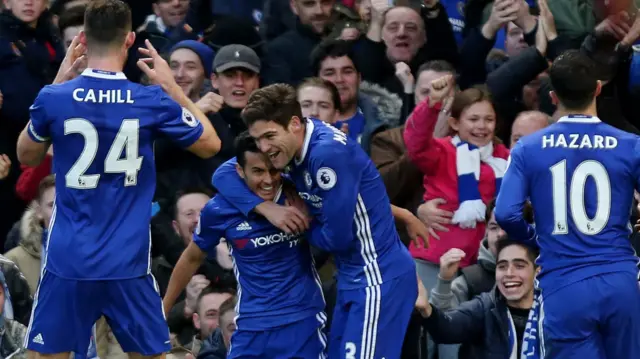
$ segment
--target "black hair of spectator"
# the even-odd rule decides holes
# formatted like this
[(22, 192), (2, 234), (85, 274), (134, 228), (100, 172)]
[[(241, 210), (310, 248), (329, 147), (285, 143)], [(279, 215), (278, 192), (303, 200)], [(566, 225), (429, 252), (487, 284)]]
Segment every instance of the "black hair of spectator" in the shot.
[[(526, 222), (532, 225), (534, 222), (533, 209), (531, 203), (528, 201), (526, 201), (523, 210), (523, 216)], [(488, 223), (494, 211), (496, 203), (496, 198), (493, 198), (486, 207), (485, 219), (485, 223)]]
[(207, 188), (194, 186), (195, 187), (189, 187), (182, 189), (178, 190), (173, 197), (173, 199), (169, 208), (171, 214), (172, 212), (173, 219), (176, 219), (178, 215), (178, 202), (183, 196), (191, 194), (202, 194), (207, 195), (210, 199), (213, 195), (213, 192)]
[(529, 260), (533, 263), (534, 267), (536, 266), (536, 259), (539, 254), (539, 249), (532, 245), (519, 241), (507, 238), (501, 238), (496, 243), (496, 259), (498, 259), (501, 251), (508, 247), (515, 245), (519, 246), (523, 248), (527, 251), (527, 256)]
[(87, 6), (84, 19), (84, 30), (87, 38), (88, 48), (92, 43), (101, 46), (107, 46), (124, 42), (126, 37), (131, 30), (132, 24), (132, 15), (130, 7), (124, 2), (120, 0), (93, 0)]
[[(218, 311), (220, 320), (227, 312), (234, 311), (237, 303), (237, 298), (234, 296), (224, 301), (220, 306)], [(224, 323), (219, 323), (221, 324), (220, 327)]]
[(318, 44), (309, 57), (314, 75), (319, 76), (322, 64), (327, 58), (333, 58), (348, 57), (352, 62), (356, 72), (360, 73), (353, 59), (355, 58), (353, 46), (354, 42), (350, 41), (338, 39), (327, 39)]
[(291, 85), (279, 83), (271, 85), (258, 89), (251, 94), (245, 107), (241, 113), (241, 117), (248, 127), (259, 121), (272, 121), (287, 129), (293, 117), (303, 118), (300, 105), (297, 99), (297, 92)]
[(298, 87), (297, 90), (298, 92), (303, 89), (307, 87), (316, 87), (321, 88), (326, 90), (330, 93), (331, 97), (334, 107), (338, 112), (342, 111), (342, 106), (339, 92), (336, 86), (331, 82), (327, 80), (317, 77), (306, 78)]
[(36, 198), (37, 202), (41, 201), (45, 191), (51, 188), (55, 188), (55, 176), (56, 175), (52, 174), (43, 178), (40, 182), (38, 186), (38, 192)]
[(61, 35), (67, 28), (72, 27), (80, 26), (84, 25), (84, 16), (86, 9), (86, 5), (77, 5), (69, 9), (60, 15), (58, 25)]
[(596, 72), (596, 63), (590, 58), (579, 50), (569, 50), (564, 53), (555, 59), (549, 71), (549, 79), (552, 90), (554, 91), (561, 105), (567, 110), (573, 110), (578, 111), (586, 109), (594, 100), (598, 84)]
[(49, 9), (50, 12), (54, 15), (61, 16), (65, 10), (67, 6), (67, 4), (75, 0), (54, 0)]
[(418, 77), (422, 72), (428, 71), (441, 72), (446, 72), (450, 73), (454, 75), (456, 74), (456, 70), (454, 66), (450, 63), (444, 60), (433, 60), (425, 63), (420, 66), (417, 72)]
[(257, 145), (256, 140), (249, 135), (248, 131), (244, 131), (236, 137), (234, 143), (235, 153), (238, 165), (242, 168), (244, 168), (246, 164), (246, 153), (249, 152), (256, 153), (260, 154), (261, 152)]
[(202, 290), (198, 296), (196, 304), (196, 312), (199, 312), (200, 306), (202, 300), (206, 295), (213, 294), (224, 294), (228, 293), (235, 297), (236, 293), (236, 290), (230, 287), (224, 286), (209, 285)]

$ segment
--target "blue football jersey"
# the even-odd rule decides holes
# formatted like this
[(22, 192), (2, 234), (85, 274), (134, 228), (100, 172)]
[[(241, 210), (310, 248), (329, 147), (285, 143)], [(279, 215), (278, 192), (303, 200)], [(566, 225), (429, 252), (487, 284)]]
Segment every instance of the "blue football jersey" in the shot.
[(30, 137), (37, 142), (51, 141), (55, 154), (53, 158), (53, 171), (56, 176), (56, 198), (50, 226), (45, 269), (63, 278), (76, 279), (121, 279), (139, 277), (150, 272), (150, 210), (155, 188), (155, 172), (152, 143), (161, 135), (167, 136), (184, 148), (196, 143), (204, 128), (194, 116), (171, 99), (157, 86), (147, 87), (128, 81), (123, 74), (87, 69), (80, 77), (62, 84), (46, 86), (40, 92), (30, 110), (31, 120), (28, 130)]
[[(285, 234), (262, 217), (253, 213), (246, 216), (221, 196), (217, 195), (207, 203), (201, 213), (199, 223), (193, 238), (194, 243), (211, 256), (215, 256), (215, 249), (223, 237), (229, 246), (234, 265), (234, 270), (239, 286), (236, 324), (240, 330), (259, 331), (266, 330), (294, 323), (317, 315), (323, 311), (325, 306), (320, 279), (315, 267), (308, 242), (301, 236)], [(280, 190), (274, 200), (281, 205), (285, 202)]]
[[(537, 242), (541, 253), (537, 263), (542, 267), (538, 278), (543, 292), (547, 295), (560, 288), (595, 275), (611, 272), (627, 271), (637, 273), (637, 259), (629, 239), (631, 228), (629, 222), (634, 190), (640, 188), (640, 144), (638, 136), (616, 129), (593, 117), (575, 115), (563, 117), (555, 124), (519, 140), (511, 153), (510, 162), (497, 199), (495, 215), (500, 226), (514, 239)], [(528, 198), (534, 207), (535, 227), (528, 225), (522, 215), (522, 206)]]
[[(352, 289), (378, 285), (415, 269), (414, 263), (405, 245), (400, 241), (384, 184), (374, 164), (357, 143), (332, 126), (318, 120), (307, 120), (305, 140), (301, 158), (293, 161), (288, 173), (295, 184), (299, 194), (309, 207), (314, 219), (311, 230), (310, 239), (312, 245), (332, 253), (338, 270), (338, 289)], [(229, 171), (235, 171), (232, 163), (228, 162), (214, 173), (213, 183), (223, 196), (247, 214), (263, 201), (243, 188), (242, 181), (230, 180)]]

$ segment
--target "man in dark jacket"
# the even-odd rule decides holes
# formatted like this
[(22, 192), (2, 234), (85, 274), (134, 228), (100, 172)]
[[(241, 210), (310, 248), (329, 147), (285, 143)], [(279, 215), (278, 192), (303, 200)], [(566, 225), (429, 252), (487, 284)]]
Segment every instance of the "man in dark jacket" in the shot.
[(496, 287), (493, 291), (484, 293), (452, 310), (445, 312), (431, 305), (422, 313), (425, 318), (424, 325), (436, 343), (443, 344), (461, 343), (459, 358), (464, 359), (468, 358), (485, 359), (523, 358), (520, 353), (531, 350), (527, 345), (523, 345), (527, 324), (531, 319), (530, 312), (534, 306), (534, 280), (537, 270), (534, 259), (538, 256), (537, 250), (515, 241), (506, 239), (497, 242)]

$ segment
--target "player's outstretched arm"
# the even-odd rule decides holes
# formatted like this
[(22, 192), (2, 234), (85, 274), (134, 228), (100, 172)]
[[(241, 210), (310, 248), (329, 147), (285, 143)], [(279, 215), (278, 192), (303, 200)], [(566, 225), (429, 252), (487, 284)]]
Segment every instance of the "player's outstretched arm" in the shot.
[(186, 287), (193, 276), (203, 262), (206, 257), (206, 253), (192, 241), (182, 254), (172, 272), (163, 302), (164, 313), (168, 314), (174, 305), (178, 297)]
[(49, 121), (46, 114), (44, 101), (49, 91), (49, 87), (45, 87), (40, 92), (34, 101), (33, 105), (29, 108), (31, 118), (19, 136), (17, 144), (17, 157), (20, 163), (27, 166), (34, 167), (40, 164), (45, 157), (50, 146), (49, 131)]
[(524, 206), (528, 196), (528, 177), (525, 173), (523, 149), (521, 145), (516, 145), (510, 155), (506, 173), (505, 172), (496, 201), (496, 206), (494, 212), (496, 220), (502, 229), (514, 240), (529, 241), (534, 241), (536, 238), (536, 233), (534, 227), (527, 223), (523, 214)]
[[(154, 84), (160, 85), (165, 92), (175, 101), (181, 106), (193, 114), (203, 127), (203, 131), (200, 137), (197, 141), (187, 148), (191, 152), (202, 158), (208, 158), (218, 153), (221, 147), (221, 142), (216, 132), (211, 123), (206, 116), (184, 93), (175, 81), (172, 71), (167, 63), (148, 40), (144, 40), (146, 48), (139, 48), (140, 53), (150, 57), (141, 59), (137, 63), (138, 67), (143, 71)], [(153, 69), (148, 65), (153, 64)]]

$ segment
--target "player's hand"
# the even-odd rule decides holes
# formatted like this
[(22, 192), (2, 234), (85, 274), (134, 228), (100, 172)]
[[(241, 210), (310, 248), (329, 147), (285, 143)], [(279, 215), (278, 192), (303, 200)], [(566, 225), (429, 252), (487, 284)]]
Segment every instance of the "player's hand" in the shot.
[(267, 201), (260, 205), (264, 205), (264, 210), (260, 210), (260, 213), (273, 225), (288, 234), (300, 234), (304, 232), (309, 228), (310, 222), (309, 217), (297, 208), (292, 206), (282, 206), (269, 201)]
[[(177, 92), (182, 93), (182, 89), (176, 83), (170, 67), (153, 46), (149, 40), (145, 40), (145, 44), (146, 48), (140, 48), (138, 49), (140, 53), (149, 57), (138, 60), (137, 65), (147, 76), (153, 84), (160, 85), (164, 91), (171, 95)], [(149, 66), (150, 63), (152, 67)]]
[(224, 104), (224, 98), (221, 96), (213, 92), (209, 92), (198, 101), (194, 104), (205, 114), (213, 113), (217, 113)]
[(451, 219), (455, 213), (448, 211), (439, 209), (438, 206), (447, 202), (441, 198), (436, 199), (430, 200), (419, 206), (417, 212), (418, 217), (426, 224), (429, 229), (429, 234), (436, 239), (440, 239), (440, 238), (436, 231), (445, 232), (449, 232), (448, 228), (443, 225), (451, 224)]
[(9, 175), (11, 167), (11, 162), (9, 158), (6, 154), (0, 154), (0, 180), (1, 180), (5, 178)]
[(347, 123), (343, 123), (341, 126), (340, 131), (341, 131), (345, 134), (348, 135), (349, 133), (349, 127)]
[(415, 308), (424, 318), (428, 318), (431, 314), (431, 306), (429, 302), (428, 294), (428, 290), (424, 286), (422, 282), (418, 276), (417, 280), (418, 284), (418, 295), (415, 304)]
[(414, 90), (415, 80), (410, 68), (406, 63), (402, 62), (398, 62), (395, 66), (396, 70), (395, 75), (402, 84), (405, 93), (413, 93)]
[(433, 106), (437, 103), (441, 102), (452, 95), (454, 88), (454, 79), (452, 75), (446, 75), (442, 77), (431, 82), (430, 86), (429, 99), (429, 105)]
[(404, 220), (407, 232), (411, 240), (417, 248), (428, 248), (429, 244), (428, 245), (429, 232), (427, 227), (422, 221), (412, 214)]
[(198, 297), (204, 288), (206, 288), (211, 282), (203, 275), (199, 274), (193, 276), (189, 282), (186, 288), (185, 310), (186, 314), (195, 312), (197, 305), (197, 301)]
[(439, 277), (444, 280), (453, 280), (455, 277), (460, 265), (461, 260), (466, 256), (465, 252), (460, 249), (456, 248), (452, 248), (440, 257), (440, 268)]
[(86, 46), (80, 42), (80, 36), (75, 36), (72, 41), (59, 68), (57, 75), (53, 82), (55, 84), (66, 82), (78, 76), (87, 66), (87, 59), (85, 55), (86, 51)]
[(294, 186), (287, 185), (283, 185), (283, 189), (285, 196), (285, 205), (290, 206), (296, 208), (306, 216), (310, 218), (310, 215), (306, 204), (302, 198), (299, 195)]

